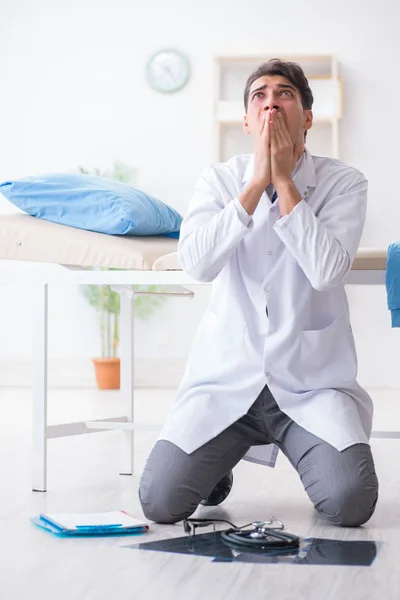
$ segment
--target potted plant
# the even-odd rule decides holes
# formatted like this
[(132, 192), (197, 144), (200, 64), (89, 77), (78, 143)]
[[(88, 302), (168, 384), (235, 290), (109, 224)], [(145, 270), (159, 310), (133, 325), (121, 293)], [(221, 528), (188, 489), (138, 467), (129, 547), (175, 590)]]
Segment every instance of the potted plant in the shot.
[(86, 285), (83, 290), (89, 302), (99, 313), (99, 319), (101, 346), (101, 356), (97, 358), (92, 358), (94, 364), (97, 384), (100, 389), (120, 389), (120, 360), (117, 356), (119, 341), (119, 309), (120, 299), (119, 294), (111, 290), (111, 287), (107, 285)]
[[(118, 292), (113, 291), (109, 285), (86, 285), (82, 287), (85, 296), (98, 313), (101, 344), (101, 356), (92, 359), (95, 369), (97, 385), (101, 389), (120, 389), (120, 358), (118, 357), (119, 339), (120, 296)], [(159, 296), (155, 295), (159, 290), (158, 286), (132, 286), (135, 292), (134, 301), (135, 316), (145, 319), (165, 301), (165, 296)], [(136, 170), (120, 162), (115, 162), (112, 169), (102, 171), (96, 168), (91, 171), (81, 166), (79, 168), (79, 173), (90, 174), (102, 177), (112, 178), (127, 184), (133, 184), (136, 177)]]
[[(109, 285), (84, 285), (83, 293), (98, 313), (101, 345), (101, 356), (92, 359), (94, 364), (97, 384), (100, 389), (120, 389), (120, 358), (118, 357), (119, 337), (120, 294), (112, 290)], [(134, 306), (135, 314), (138, 318), (145, 319), (165, 301), (165, 296), (157, 296), (158, 286), (132, 286), (136, 293), (134, 297)]]

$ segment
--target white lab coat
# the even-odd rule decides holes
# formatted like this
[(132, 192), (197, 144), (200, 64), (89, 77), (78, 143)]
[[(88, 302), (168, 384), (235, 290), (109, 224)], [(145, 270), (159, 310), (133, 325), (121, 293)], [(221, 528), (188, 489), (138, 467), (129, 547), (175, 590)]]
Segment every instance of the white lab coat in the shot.
[[(182, 268), (196, 280), (213, 283), (210, 302), (193, 341), (185, 372), (171, 412), (160, 434), (160, 439), (170, 440), (189, 454), (213, 438), (246, 413), (267, 382), (280, 409), (302, 427), (341, 450), (360, 442), (368, 443), (372, 425), (373, 405), (370, 397), (356, 381), (357, 359), (344, 283), (358, 248), (365, 219), (367, 199), (367, 182), (361, 173), (337, 160), (312, 156), (306, 151), (296, 167), (293, 180), (303, 200), (287, 215), (280, 218), (278, 201), (272, 204), (268, 194), (264, 193), (253, 216), (249, 216), (237, 199), (254, 172), (254, 155), (239, 155), (227, 162), (208, 168), (198, 182), (181, 230), (178, 253)], [(270, 444), (252, 448), (245, 458), (274, 466), (277, 448)]]

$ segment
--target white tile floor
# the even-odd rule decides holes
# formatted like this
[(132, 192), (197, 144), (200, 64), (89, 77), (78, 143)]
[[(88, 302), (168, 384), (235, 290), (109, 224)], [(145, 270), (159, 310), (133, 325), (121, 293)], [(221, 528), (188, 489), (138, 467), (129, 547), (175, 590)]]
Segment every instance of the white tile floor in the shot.
[[(400, 527), (400, 440), (373, 440), (372, 444), (380, 483), (380, 500), (374, 517), (363, 529), (342, 529), (327, 526), (315, 514), (296, 475), (284, 457), (280, 456), (275, 470), (243, 462), (236, 467), (234, 489), (221, 509), (202, 509), (203, 515), (226, 516), (239, 523), (274, 514), (285, 522), (287, 530), (305, 536), (384, 541), (383, 547), (371, 568), (234, 564), (215, 564), (207, 558), (160, 554), (122, 549), (122, 545), (136, 542), (133, 538), (121, 538), (66, 540), (54, 538), (30, 524), (29, 517), (42, 511), (93, 511), (125, 509), (136, 516), (142, 517), (137, 495), (138, 480), (147, 455), (158, 433), (139, 432), (136, 439), (136, 473), (133, 477), (119, 476), (119, 434), (111, 432), (49, 441), (48, 493), (31, 492), (31, 457), (30, 453), (31, 409), (29, 389), (0, 389), (0, 549), (0, 600), (19, 600), (33, 598), (68, 600), (160, 599), (189, 600), (256, 599), (260, 598), (323, 600), (375, 600), (400, 598), (400, 572), (398, 566)], [(109, 392), (51, 389), (49, 399), (50, 423), (105, 417), (119, 414), (118, 393)], [(141, 422), (164, 419), (173, 398), (173, 390), (137, 390), (136, 419)], [(372, 392), (376, 405), (375, 430), (400, 430), (400, 391), (376, 391)], [(182, 535), (182, 525), (168, 526), (153, 525), (145, 540)]]

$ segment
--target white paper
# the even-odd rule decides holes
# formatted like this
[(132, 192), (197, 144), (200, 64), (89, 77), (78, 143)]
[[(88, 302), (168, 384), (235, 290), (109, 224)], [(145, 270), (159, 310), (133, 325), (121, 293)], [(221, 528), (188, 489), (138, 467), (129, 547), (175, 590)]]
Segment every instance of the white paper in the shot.
[(112, 511), (114, 512), (90, 513), (43, 513), (43, 517), (47, 518), (55, 523), (65, 529), (71, 530), (86, 526), (91, 527), (98, 525), (101, 526), (121, 525), (121, 529), (126, 528), (146, 526), (146, 523), (132, 517), (121, 511)]

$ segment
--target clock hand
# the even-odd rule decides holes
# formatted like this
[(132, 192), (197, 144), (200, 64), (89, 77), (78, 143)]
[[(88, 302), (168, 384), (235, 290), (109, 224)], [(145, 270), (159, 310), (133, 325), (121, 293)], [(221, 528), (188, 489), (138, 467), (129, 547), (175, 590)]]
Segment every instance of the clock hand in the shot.
[(166, 66), (164, 66), (164, 69), (170, 74), (172, 81), (172, 83), (175, 83), (175, 77), (173, 72), (170, 67)]

